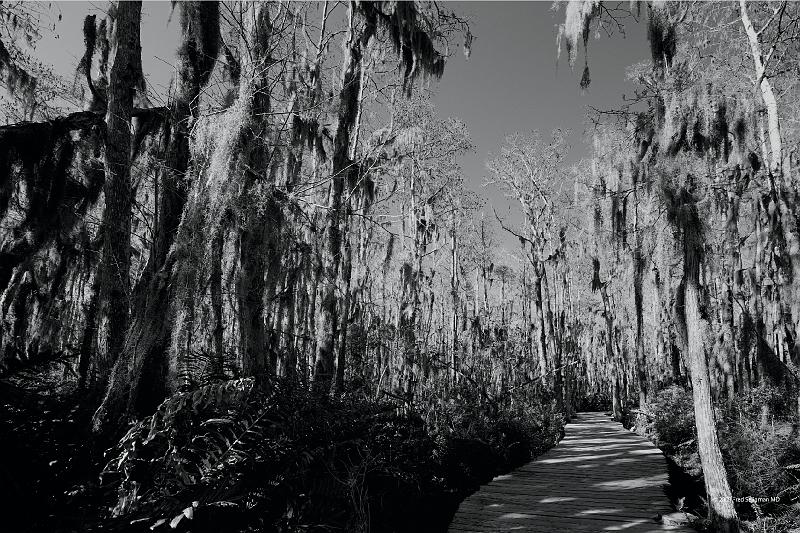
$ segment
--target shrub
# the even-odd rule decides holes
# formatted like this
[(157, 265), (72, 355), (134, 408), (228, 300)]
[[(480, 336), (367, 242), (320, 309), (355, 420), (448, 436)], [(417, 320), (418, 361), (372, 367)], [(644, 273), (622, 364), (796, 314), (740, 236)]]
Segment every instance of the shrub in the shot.
[(658, 392), (652, 400), (649, 407), (653, 416), (650, 436), (656, 443), (660, 447), (669, 454), (676, 454), (683, 448), (689, 451), (696, 449), (695, 438), (696, 433), (693, 401), (691, 392), (678, 385), (673, 385)]
[(610, 411), (612, 407), (611, 399), (607, 393), (595, 393), (591, 395), (581, 397), (577, 410), (582, 412), (591, 411)]
[[(792, 507), (800, 496), (800, 439), (796, 423), (784, 417), (775, 417), (767, 421), (762, 417), (762, 406), (769, 406), (773, 412), (780, 411), (782, 399), (778, 390), (767, 386), (761, 386), (737, 398), (736, 402), (727, 409), (719, 424), (720, 442), (734, 495), (742, 497), (777, 497), (779, 501), (741, 502), (737, 507), (741, 515), (763, 522), (763, 530), (780, 529), (781, 515), (796, 514), (797, 509)], [(775, 520), (766, 520), (771, 516)]]
[[(785, 399), (777, 388), (762, 386), (738, 395), (734, 403), (723, 410), (718, 418), (718, 436), (733, 495), (738, 498), (773, 498), (778, 497), (779, 501), (737, 501), (737, 510), (741, 518), (749, 521), (744, 525), (754, 531), (782, 532), (791, 530), (790, 525), (800, 516), (797, 504), (800, 493), (800, 435), (792, 418), (774, 416), (766, 421), (763, 417), (763, 407), (767, 405), (772, 413), (788, 412)], [(690, 490), (691, 478), (702, 479), (696, 448), (692, 397), (690, 392), (679, 386), (673, 386), (657, 392), (650, 405), (651, 412), (644, 427), (649, 437), (671, 457), (688, 476), (684, 478), (684, 490)], [(693, 511), (700, 515), (705, 514), (701, 506), (693, 506)], [(704, 491), (699, 487), (701, 497)]]
[(735, 403), (729, 409), (728, 416), (735, 417), (744, 417), (755, 419), (763, 415), (765, 411), (780, 418), (787, 418), (793, 414), (797, 405), (795, 400), (784, 388), (763, 384), (757, 387), (747, 390), (737, 395)]

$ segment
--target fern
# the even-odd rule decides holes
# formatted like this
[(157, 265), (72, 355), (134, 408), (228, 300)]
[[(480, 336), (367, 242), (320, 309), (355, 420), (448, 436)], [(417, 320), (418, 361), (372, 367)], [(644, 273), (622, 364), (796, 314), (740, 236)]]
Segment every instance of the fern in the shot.
[[(243, 531), (258, 528), (283, 532), (324, 527), (356, 532), (382, 528), (375, 520), (387, 526), (399, 520), (412, 520), (393, 502), (420, 502), (425, 494), (444, 494), (454, 476), (464, 468), (453, 459), (451, 442), (463, 431), (469, 441), (475, 437), (502, 462), (529, 455), (536, 440), (549, 448), (553, 423), (548, 409), (489, 416), (480, 409), (461, 418), (455, 405), (441, 404), (428, 417), (439, 421), (430, 427), (419, 414), (401, 409), (395, 403), (346, 394), (340, 397), (317, 396), (294, 381), (275, 379), (266, 392), (256, 389), (252, 379), (218, 382), (172, 396), (160, 405), (154, 414), (134, 424), (120, 441), (102, 476), (104, 485), (113, 489), (109, 504), (113, 516), (143, 530), (167, 530), (189, 520), (201, 521), (206, 531)], [(516, 418), (537, 421), (524, 425), (514, 424)]]
[(112, 516), (128, 516), (143, 512), (149, 514), (155, 519), (167, 520), (191, 507), (201, 504), (209, 504), (224, 496), (237, 476), (233, 471), (252, 459), (253, 436), (258, 434), (259, 425), (265, 422), (266, 409), (255, 407), (254, 381), (250, 378), (210, 384), (189, 392), (180, 393), (164, 401), (154, 414), (134, 424), (118, 444), (118, 453), (107, 465), (100, 477), (106, 482), (110, 477), (118, 483), (117, 500), (112, 510)]
[(376, 421), (374, 411), (361, 412), (354, 406), (329, 404), (290, 382), (273, 382), (268, 393), (256, 390), (252, 379), (212, 383), (190, 392), (179, 393), (163, 402), (154, 414), (136, 423), (118, 443), (115, 456), (107, 465), (102, 476), (104, 485), (117, 488), (111, 512), (113, 516), (156, 528), (165, 528), (212, 508), (241, 513), (243, 517), (258, 507), (259, 518), (273, 523), (306, 520), (314, 522), (331, 513), (341, 515), (339, 521), (347, 520), (341, 503), (352, 499), (352, 472), (360, 468), (360, 462), (352, 459), (365, 444), (358, 435)]

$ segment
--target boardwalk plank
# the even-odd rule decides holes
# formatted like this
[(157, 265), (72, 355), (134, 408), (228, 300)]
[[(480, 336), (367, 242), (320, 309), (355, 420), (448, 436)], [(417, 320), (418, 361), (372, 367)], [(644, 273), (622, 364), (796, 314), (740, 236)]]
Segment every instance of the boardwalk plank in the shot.
[(666, 462), (660, 451), (646, 439), (631, 433), (602, 413), (582, 413), (567, 427), (565, 436), (557, 446), (534, 461), (508, 474), (499, 476), (462, 502), (449, 528), (450, 533), (519, 531), (524, 532), (590, 532), (619, 531), (642, 533), (667, 531), (692, 532), (688, 527), (671, 527), (656, 522), (654, 515), (672, 512), (663, 488), (668, 481)]

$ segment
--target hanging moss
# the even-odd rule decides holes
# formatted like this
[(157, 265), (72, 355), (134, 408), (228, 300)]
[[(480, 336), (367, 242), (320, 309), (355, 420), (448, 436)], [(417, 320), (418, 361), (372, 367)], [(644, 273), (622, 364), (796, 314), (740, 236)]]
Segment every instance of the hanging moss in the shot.
[(99, 62), (99, 70), (102, 74), (103, 78), (108, 70), (108, 63), (110, 52), (110, 43), (108, 35), (107, 19), (102, 19), (98, 27), (97, 34), (96, 48), (100, 55)]
[(610, 209), (611, 231), (611, 238), (616, 239), (619, 232), (619, 226), (618, 228), (619, 220), (618, 214), (619, 208), (619, 200), (616, 194), (612, 194), (611, 197)]
[(704, 238), (703, 225), (697, 209), (697, 200), (691, 191), (694, 186), (694, 177), (689, 174), (685, 179), (683, 184), (679, 185), (665, 178), (661, 184), (661, 197), (666, 210), (667, 219), (674, 229), (678, 237), (677, 242), (683, 243), (685, 267), (683, 271), (696, 278), (699, 274), (704, 248)]
[(105, 96), (101, 96), (95, 86), (92, 76), (92, 65), (97, 46), (97, 38), (96, 15), (91, 14), (85, 17), (83, 26), (84, 46), (84, 53), (77, 67), (77, 73), (82, 74), (84, 77), (88, 87), (93, 96), (92, 108), (95, 110), (100, 103), (105, 101)]
[(671, 20), (666, 6), (660, 6), (652, 5), (650, 9), (650, 15), (648, 21), (648, 36), (653, 62), (656, 66), (662, 68), (671, 66), (674, 57), (676, 53), (677, 45), (676, 26)]
[(591, 284), (591, 291), (595, 292), (601, 288), (603, 284), (601, 282), (599, 273), (600, 271), (600, 263), (597, 257), (592, 258), (593, 274)]
[[(103, 160), (105, 125), (103, 114), (85, 111), (42, 123), (24, 123), (0, 127), (0, 223), (6, 229), (0, 236), (0, 298), (6, 305), (0, 312), (0, 373), (14, 371), (33, 362), (72, 357), (82, 350), (84, 332), (89, 330), (93, 280), (96, 275), (102, 244), (99, 223), (103, 218), (102, 190), (105, 179)], [(141, 143), (134, 153), (159, 149), (159, 144), (146, 141), (160, 134), (164, 110), (139, 110), (135, 120), (150, 123), (151, 127), (138, 126), (136, 136)], [(147, 256), (147, 249), (136, 248), (133, 253)], [(22, 290), (32, 282), (34, 289)]]
[(751, 146), (755, 141), (752, 136), (753, 129), (749, 124), (752, 106), (739, 96), (727, 97), (708, 86), (704, 88), (693, 87), (687, 90), (668, 93), (663, 99), (663, 106), (656, 106), (653, 111), (654, 117), (663, 110), (663, 116), (660, 122), (659, 146), (669, 155), (674, 157), (681, 152), (692, 152), (700, 156), (709, 154), (719, 161), (726, 162), (735, 155), (737, 160), (746, 160), (747, 146)]
[(320, 123), (319, 119), (309, 114), (305, 114), (295, 113), (293, 123), (293, 133), (296, 137), (305, 141), (308, 149), (314, 151), (321, 162), (327, 161), (327, 153), (325, 149), (325, 142), (332, 143), (333, 137), (328, 127)]
[(24, 123), (0, 128), (0, 223), (6, 229), (0, 237), (0, 293), (4, 302), (0, 332), (0, 374), (24, 365), (29, 361), (64, 354), (63, 345), (81, 315), (72, 308), (80, 297), (80, 290), (68, 292), (67, 280), (83, 279), (85, 254), (79, 253), (91, 240), (86, 220), (93, 218), (88, 213), (97, 204), (102, 188), (102, 169), (99, 181), (92, 169), (96, 166), (94, 156), (102, 153), (103, 119), (92, 112), (82, 112), (44, 123)]
[(612, 225), (611, 237), (612, 241), (623, 246), (627, 245), (627, 194), (618, 192), (612, 193), (611, 200), (610, 217)]
[(590, 32), (590, 24), (594, 17), (599, 13), (600, 5), (600, 0), (574, 0), (567, 3), (565, 22), (559, 29), (559, 43), (563, 34), (567, 51), (570, 67), (574, 66), (577, 57), (578, 39), (581, 38), (585, 49), (587, 45)]
[(44, 209), (48, 206), (39, 205), (36, 200), (41, 195), (49, 196), (49, 207), (54, 207), (62, 198), (52, 197), (56, 189), (61, 189), (69, 178), (69, 164), (78, 142), (72, 139), (73, 132), (78, 132), (79, 136), (91, 135), (95, 138), (92, 142), (99, 142), (103, 125), (102, 117), (92, 112), (80, 112), (44, 123), (21, 123), (0, 128), (0, 170), (3, 176), (0, 193), (0, 216), (5, 216), (8, 208), (8, 202), (13, 194), (16, 180), (21, 179), (25, 181), (31, 195), (28, 209), (37, 210)]
[(756, 153), (751, 151), (748, 155), (748, 161), (754, 173), (756, 173), (760, 170), (762, 166), (761, 161), (759, 157)]
[(645, 157), (647, 152), (653, 144), (653, 140), (655, 136), (655, 130), (653, 126), (654, 121), (645, 113), (636, 113), (633, 125), (633, 136), (639, 147), (636, 161), (641, 162)]
[(580, 83), (580, 88), (585, 91), (589, 86), (591, 82), (591, 79), (589, 70), (588, 63), (587, 63), (584, 68), (582, 77)]
[(595, 233), (599, 233), (602, 228), (602, 211), (599, 204), (595, 202), (594, 209), (593, 220)]
[[(185, 37), (177, 54), (185, 59), (182, 64), (191, 65), (192, 73), (185, 78), (197, 86), (202, 86), (207, 83), (217, 59), (220, 49), (221, 40), (219, 3), (215, 1), (205, 2), (180, 2), (180, 15), (181, 27)], [(226, 48), (226, 53), (230, 55), (230, 50)], [(236, 76), (238, 82), (238, 72)]]
[(403, 72), (403, 90), (410, 97), (414, 81), (420, 76), (429, 76), (439, 79), (443, 75), (446, 59), (436, 48), (432, 31), (424, 26), (426, 22), (416, 2), (362, 2), (361, 8), (369, 26), (379, 28), (387, 32), (395, 51), (400, 59), (399, 65)]

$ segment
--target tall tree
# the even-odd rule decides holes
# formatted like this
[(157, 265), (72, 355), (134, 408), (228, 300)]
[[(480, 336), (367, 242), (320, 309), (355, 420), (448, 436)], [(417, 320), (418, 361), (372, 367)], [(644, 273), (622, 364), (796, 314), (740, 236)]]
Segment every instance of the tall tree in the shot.
[(556, 264), (561, 254), (562, 239), (551, 236), (560, 233), (561, 216), (565, 214), (568, 203), (565, 194), (566, 170), (563, 165), (568, 148), (564, 131), (555, 130), (549, 138), (543, 138), (537, 131), (527, 135), (516, 134), (508, 136), (499, 156), (486, 163), (491, 173), (489, 181), (497, 186), (520, 205), (524, 214), (526, 227), (523, 235), (503, 225), (505, 229), (518, 237), (525, 248), (531, 268), (533, 291), (534, 315), (533, 319), (537, 326), (535, 339), (538, 353), (540, 375), (550, 377), (558, 407), (563, 408), (563, 385), (560, 347), (556, 346), (554, 319), (549, 293), (547, 264)]
[(126, 333), (127, 339), (121, 356), (116, 359), (102, 402), (94, 416), (93, 425), (97, 431), (112, 431), (124, 414), (139, 411), (146, 412), (163, 399), (170, 387), (168, 352), (172, 326), (170, 280), (175, 268), (177, 251), (180, 250), (177, 234), (187, 200), (187, 186), (191, 181), (189, 132), (198, 117), (200, 91), (209, 80), (219, 47), (219, 7), (217, 2), (187, 3), (180, 3), (181, 15), (182, 43), (179, 52), (180, 66), (175, 83), (175, 95), (170, 107), (171, 126), (166, 145), (166, 164), (158, 175), (155, 234), (148, 263), (133, 292), (135, 302), (133, 319)]
[(423, 25), (427, 15), (419, 11), (416, 3), (360, 2), (350, 1), (348, 5), (348, 26), (338, 99), (336, 132), (333, 141), (333, 150), (322, 253), (322, 275), (319, 313), (317, 318), (316, 349), (314, 364), (314, 385), (317, 390), (328, 391), (333, 383), (336, 342), (341, 319), (336, 303), (336, 288), (340, 270), (342, 245), (341, 222), (345, 207), (342, 199), (346, 184), (355, 183), (358, 174), (355, 156), (362, 105), (365, 60), (368, 56), (371, 42), (379, 29), (388, 33), (389, 41), (400, 54), (400, 66), (404, 68), (403, 88), (409, 95), (416, 77), (421, 75), (441, 77), (446, 59), (435, 49), (435, 35), (428, 33)]
[(681, 328), (686, 334), (685, 342), (689, 363), (699, 452), (710, 510), (717, 532), (737, 532), (739, 528), (731, 491), (721, 453), (717, 435), (709, 372), (706, 357), (707, 344), (704, 332), (708, 327), (701, 311), (701, 296), (700, 275), (703, 251), (702, 223), (699, 218), (695, 198), (684, 186), (675, 192), (667, 187), (664, 193), (670, 220), (676, 229), (682, 244), (684, 276), (681, 283), (684, 309), (682, 318), (685, 322)]
[[(130, 305), (131, 206), (132, 200), (131, 173), (131, 119), (136, 88), (142, 86), (140, 29), (142, 3), (138, 1), (117, 2), (114, 11), (111, 50), (111, 64), (108, 87), (108, 105), (106, 114), (107, 132), (105, 155), (105, 183), (104, 187), (106, 206), (104, 221), (104, 231), (102, 291), (107, 319), (107, 343), (106, 360), (100, 364), (101, 375), (105, 376), (121, 354), (127, 330)], [(100, 384), (105, 384), (105, 379), (101, 378)]]
[(323, 255), (322, 289), (319, 315), (317, 323), (317, 343), (314, 366), (314, 383), (317, 390), (326, 391), (330, 389), (333, 378), (335, 355), (335, 344), (339, 327), (336, 300), (336, 290), (342, 246), (341, 219), (343, 209), (342, 197), (348, 176), (355, 171), (351, 148), (360, 114), (362, 83), (363, 59), (370, 41), (376, 30), (374, 19), (369, 21), (358, 4), (350, 1), (348, 18), (349, 22), (339, 97), (338, 120), (334, 142), (331, 180), (328, 195), (328, 212), (325, 221)]

